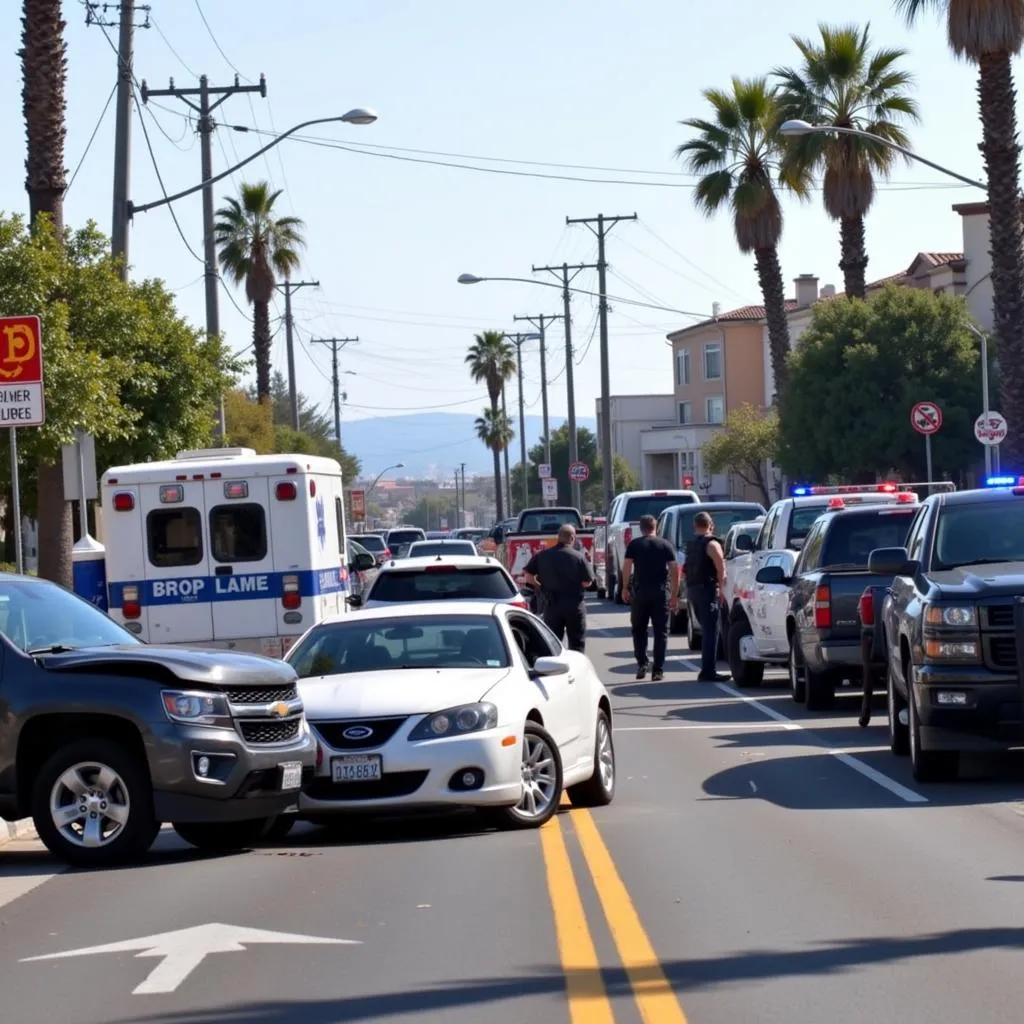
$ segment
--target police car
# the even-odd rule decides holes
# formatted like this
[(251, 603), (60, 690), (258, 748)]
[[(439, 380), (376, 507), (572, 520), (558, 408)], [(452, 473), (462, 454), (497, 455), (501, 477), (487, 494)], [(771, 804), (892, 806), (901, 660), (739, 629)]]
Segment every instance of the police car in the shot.
[[(347, 612), (350, 592), (342, 472), (333, 459), (295, 454), (257, 455), (253, 449), (227, 448), (178, 452), (176, 459), (111, 468), (101, 477), (109, 615), (146, 642), (229, 648), (281, 657), (313, 623)], [(373, 555), (357, 555), (372, 564)]]

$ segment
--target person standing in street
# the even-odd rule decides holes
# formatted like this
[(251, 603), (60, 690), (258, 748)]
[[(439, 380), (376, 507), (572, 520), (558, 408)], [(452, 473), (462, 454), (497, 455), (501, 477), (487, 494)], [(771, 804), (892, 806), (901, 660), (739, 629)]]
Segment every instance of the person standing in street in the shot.
[(688, 544), (684, 568), (687, 601), (701, 628), (701, 670), (697, 680), (704, 682), (724, 681), (731, 677), (717, 673), (717, 658), (721, 601), (720, 588), (726, 580), (724, 552), (719, 539), (714, 536), (714, 524), (709, 512), (700, 511), (693, 517), (694, 536)]
[(545, 623), (561, 641), (567, 636), (569, 649), (583, 653), (585, 647), (586, 617), (584, 590), (594, 586), (595, 579), (592, 568), (581, 549), (576, 546), (576, 530), (571, 524), (565, 524), (559, 528), (557, 544), (533, 555), (522, 571), (528, 585), (540, 589), (542, 616)]
[(655, 536), (656, 520), (652, 515), (643, 515), (639, 521), (641, 536), (633, 539), (626, 547), (623, 564), (623, 599), (631, 605), (630, 615), (633, 646), (638, 668), (636, 678), (644, 679), (648, 668), (647, 649), (649, 623), (653, 628), (653, 646), (652, 681), (662, 681), (667, 648), (670, 610), (676, 609), (679, 584), (679, 570), (674, 547), (666, 538)]

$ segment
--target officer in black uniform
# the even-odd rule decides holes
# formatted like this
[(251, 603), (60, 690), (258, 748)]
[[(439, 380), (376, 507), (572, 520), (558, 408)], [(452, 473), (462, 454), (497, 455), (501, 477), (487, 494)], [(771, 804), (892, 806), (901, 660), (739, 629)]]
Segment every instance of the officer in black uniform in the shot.
[(721, 598), (720, 589), (726, 578), (724, 554), (721, 542), (714, 534), (714, 523), (709, 513), (701, 511), (694, 516), (693, 522), (695, 534), (687, 546), (685, 565), (686, 596), (689, 605), (701, 627), (702, 645), (701, 671), (697, 680), (704, 682), (723, 681), (731, 677), (717, 673), (717, 655)]
[(652, 515), (642, 515), (639, 521), (641, 536), (633, 539), (626, 547), (623, 564), (623, 597), (631, 606), (631, 627), (635, 657), (638, 665), (636, 679), (644, 679), (648, 667), (647, 656), (648, 623), (652, 625), (654, 637), (653, 650), (652, 681), (660, 681), (663, 677), (663, 668), (666, 655), (669, 625), (669, 610), (675, 608), (679, 571), (674, 547), (666, 538), (655, 536), (656, 521)]
[(541, 588), (543, 620), (561, 641), (567, 634), (569, 649), (583, 653), (585, 645), (586, 617), (583, 591), (593, 586), (595, 579), (592, 568), (581, 550), (576, 547), (576, 533), (572, 524), (565, 524), (559, 530), (557, 544), (534, 555), (524, 568), (524, 577), (529, 585)]

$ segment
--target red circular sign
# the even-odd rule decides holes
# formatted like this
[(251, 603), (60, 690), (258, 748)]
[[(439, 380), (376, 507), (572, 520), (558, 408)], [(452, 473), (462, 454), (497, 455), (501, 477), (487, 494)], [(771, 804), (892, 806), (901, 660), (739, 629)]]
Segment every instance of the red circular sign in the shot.
[(923, 435), (931, 435), (937, 433), (941, 426), (943, 419), (940, 407), (935, 402), (925, 401), (916, 403), (911, 409), (911, 422), (914, 430)]
[(586, 463), (578, 462), (574, 462), (569, 465), (568, 473), (570, 480), (578, 482), (585, 482), (589, 477), (589, 468)]

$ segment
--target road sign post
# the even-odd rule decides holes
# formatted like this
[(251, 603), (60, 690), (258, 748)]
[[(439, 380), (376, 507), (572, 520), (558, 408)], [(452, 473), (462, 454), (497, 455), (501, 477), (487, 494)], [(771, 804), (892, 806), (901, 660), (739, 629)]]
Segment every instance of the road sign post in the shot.
[(0, 317), (0, 425), (8, 426), (10, 433), (11, 478), (16, 572), (24, 573), (19, 473), (18, 468), (17, 427), (41, 426), (45, 421), (41, 323), (38, 316)]
[(999, 412), (992, 410), (987, 410), (979, 416), (974, 425), (975, 438), (984, 446), (986, 461), (986, 472), (990, 475), (992, 471), (1000, 473), (1000, 445), (1006, 438), (1008, 431), (1008, 425), (1005, 419)]
[(941, 427), (943, 419), (941, 409), (935, 402), (923, 401), (915, 404), (911, 411), (911, 422), (915, 431), (923, 435), (925, 439), (926, 467), (927, 480), (930, 484), (933, 478), (931, 438)]
[(557, 501), (558, 495), (557, 479), (551, 477), (542, 479), (542, 492), (544, 500), (552, 502)]
[(587, 481), (589, 477), (589, 468), (586, 463), (579, 462), (575, 462), (570, 464), (568, 472), (571, 481), (581, 483)]

